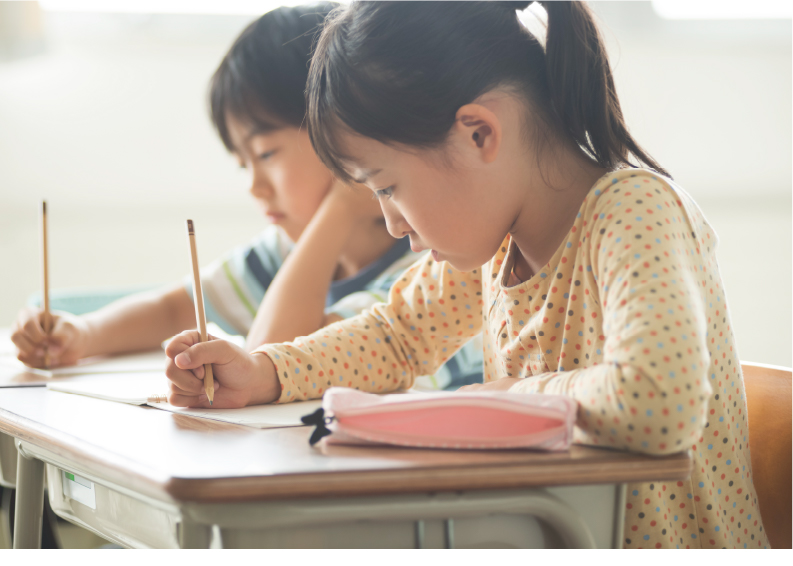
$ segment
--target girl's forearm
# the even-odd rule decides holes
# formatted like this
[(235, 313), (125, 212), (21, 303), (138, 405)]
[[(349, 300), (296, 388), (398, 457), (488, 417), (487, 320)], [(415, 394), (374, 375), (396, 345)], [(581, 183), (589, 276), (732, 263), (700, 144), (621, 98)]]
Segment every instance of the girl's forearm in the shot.
[(276, 368), (269, 356), (263, 353), (254, 353), (252, 357), (256, 371), (255, 385), (251, 390), (251, 397), (247, 405), (256, 405), (273, 403), (279, 399), (281, 392), (280, 382), (277, 376)]
[(277, 343), (290, 341), (297, 337), (307, 335), (321, 328), (325, 319), (324, 309), (328, 291), (338, 264), (338, 259), (354, 227), (354, 220), (343, 205), (334, 199), (326, 198), (279, 270), (268, 289), (248, 334), (246, 345), (249, 351), (265, 343)]
[(83, 317), (87, 325), (86, 349), (84, 356), (111, 354), (144, 350), (158, 347), (162, 341), (184, 330), (195, 327), (195, 317), (193, 303), (184, 286), (180, 284), (163, 289), (130, 295)]

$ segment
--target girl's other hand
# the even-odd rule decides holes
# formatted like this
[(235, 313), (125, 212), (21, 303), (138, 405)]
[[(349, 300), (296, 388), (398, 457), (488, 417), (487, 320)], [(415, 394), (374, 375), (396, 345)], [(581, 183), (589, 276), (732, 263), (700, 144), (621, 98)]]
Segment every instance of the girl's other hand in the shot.
[(271, 403), (280, 397), (281, 389), (273, 365), (268, 356), (259, 354), (251, 355), (232, 343), (209, 336), (207, 342), (201, 343), (198, 330), (184, 331), (172, 339), (166, 349), (166, 354), (169, 358), (166, 375), (170, 381), (169, 404), (179, 407), (191, 407), (210, 408), (209, 402), (204, 390), (204, 364), (212, 363), (215, 390), (212, 408), (239, 408), (250, 405)]
[(11, 339), (17, 348), (17, 358), (30, 367), (45, 368), (45, 351), (49, 358), (49, 368), (72, 365), (85, 356), (89, 335), (88, 325), (81, 317), (64, 312), (56, 311), (51, 312), (52, 329), (48, 336), (44, 329), (44, 314), (42, 309), (27, 308), (20, 312), (12, 330)]
[(457, 390), (460, 392), (471, 392), (494, 391), (506, 391), (522, 380), (517, 378), (505, 377), (507, 378), (502, 378), (482, 384), (473, 384), (461, 387)]

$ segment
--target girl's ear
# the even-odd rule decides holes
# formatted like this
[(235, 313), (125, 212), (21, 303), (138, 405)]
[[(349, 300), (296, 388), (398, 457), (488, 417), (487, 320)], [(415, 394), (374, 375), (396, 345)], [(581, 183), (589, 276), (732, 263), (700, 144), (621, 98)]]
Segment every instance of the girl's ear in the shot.
[(495, 114), (484, 106), (477, 104), (469, 104), (461, 107), (457, 112), (454, 129), (464, 147), (478, 154), (483, 163), (492, 163), (498, 155), (502, 141), (502, 134), (501, 123)]

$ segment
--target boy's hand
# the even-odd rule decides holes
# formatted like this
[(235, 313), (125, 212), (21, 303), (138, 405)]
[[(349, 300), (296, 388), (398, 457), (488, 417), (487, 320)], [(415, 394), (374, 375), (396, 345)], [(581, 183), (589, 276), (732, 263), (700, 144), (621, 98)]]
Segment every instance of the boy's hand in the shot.
[(45, 368), (45, 350), (49, 357), (49, 367), (65, 366), (74, 364), (86, 354), (89, 330), (86, 322), (78, 316), (63, 312), (55, 311), (51, 313), (52, 329), (48, 336), (44, 330), (43, 325), (43, 310), (28, 308), (20, 312), (12, 330), (11, 339), (18, 349), (17, 358), (28, 366), (39, 368)]
[(371, 198), (373, 194), (371, 190), (363, 185), (355, 183), (347, 184), (334, 180), (331, 190), (325, 198), (330, 201), (329, 206), (337, 206), (345, 210), (351, 220), (372, 219), (382, 218), (383, 214), (378, 200)]
[(166, 371), (170, 384), (168, 400), (172, 406), (210, 408), (209, 402), (204, 391), (204, 364), (212, 363), (215, 390), (212, 408), (239, 408), (249, 405), (272, 403), (280, 397), (281, 389), (274, 366), (267, 355), (251, 355), (232, 343), (209, 336), (207, 342), (201, 344), (198, 330), (190, 330), (177, 335), (166, 348), (166, 355), (170, 358)]

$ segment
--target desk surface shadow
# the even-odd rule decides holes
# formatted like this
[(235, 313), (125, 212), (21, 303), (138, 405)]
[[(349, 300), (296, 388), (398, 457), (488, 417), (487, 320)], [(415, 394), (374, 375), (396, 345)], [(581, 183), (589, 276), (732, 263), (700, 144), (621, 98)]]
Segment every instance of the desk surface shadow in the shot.
[(159, 500), (205, 503), (297, 498), (517, 488), (558, 485), (637, 482), (688, 478), (692, 463), (687, 452), (659, 457), (574, 445), (569, 452), (553, 453), (522, 451), (468, 451), (338, 446), (310, 448), (307, 441), (312, 429), (305, 427), (263, 430), (184, 416), (146, 407), (133, 406), (34, 388), (3, 389), (0, 399), (0, 431), (40, 447), (120, 485), (126, 485)]

